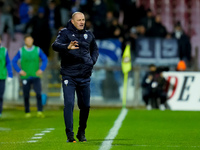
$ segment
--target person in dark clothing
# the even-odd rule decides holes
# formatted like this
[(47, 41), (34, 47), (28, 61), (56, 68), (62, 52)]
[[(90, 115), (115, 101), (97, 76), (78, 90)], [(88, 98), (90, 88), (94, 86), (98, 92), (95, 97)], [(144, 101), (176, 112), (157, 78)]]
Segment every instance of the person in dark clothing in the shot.
[(59, 33), (55, 41), (52, 45), (53, 49), (61, 54), (61, 70), (60, 72), (62, 76), (62, 84), (64, 96), (64, 117), (66, 129), (66, 134), (68, 139), (67, 142), (77, 142), (74, 138), (73, 125), (73, 115), (75, 92), (76, 90), (78, 101), (78, 106), (80, 110), (78, 134), (76, 136), (81, 143), (87, 141), (85, 137), (85, 130), (87, 125), (87, 121), (89, 113), (90, 103), (90, 78), (92, 71), (93, 67), (97, 60), (99, 54), (97, 45), (95, 41), (95, 38), (91, 31), (85, 30), (85, 17), (83, 13), (79, 12), (72, 13), (72, 18), (67, 24), (66, 28), (62, 29)]
[(151, 37), (152, 35), (152, 29), (155, 24), (155, 16), (154, 18), (153, 13), (150, 8), (149, 10), (148, 8), (146, 17), (142, 18), (140, 22), (140, 25), (143, 25), (145, 27), (146, 31), (146, 36), (147, 36)]
[(177, 22), (175, 26), (175, 29), (173, 33), (172, 32), (172, 37), (177, 39), (178, 43), (179, 56), (180, 60), (184, 60), (188, 66), (188, 62), (189, 64), (191, 60), (191, 45), (189, 36), (185, 34), (181, 26), (180, 22)]
[(0, 118), (2, 117), (3, 105), (3, 95), (5, 90), (5, 86), (6, 80), (6, 78), (8, 82), (11, 82), (13, 76), (11, 63), (10, 60), (8, 53), (7, 48), (3, 47), (1, 44), (1, 36), (0, 39)]
[(70, 0), (60, 0), (60, 8), (61, 22), (62, 26), (65, 26), (68, 21), (70, 17), (71, 9), (73, 2)]
[(124, 41), (124, 37), (122, 36), (124, 36), (123, 32), (124, 34), (122, 26), (119, 25), (117, 18), (113, 18), (111, 23), (110, 27), (107, 28), (108, 38), (112, 38), (119, 39), (122, 43)]
[(165, 90), (166, 84), (167, 83), (165, 79), (162, 75), (162, 73), (161, 69), (157, 69), (155, 65), (151, 64), (149, 67), (149, 70), (144, 77), (142, 83), (142, 93), (143, 99), (146, 105), (148, 110), (151, 110), (152, 108), (152, 104), (153, 102), (156, 106), (158, 97), (160, 100), (160, 104), (159, 108), (162, 110), (165, 110), (165, 106), (164, 105), (167, 99), (167, 94)]
[(20, 24), (19, 24), (15, 27), (17, 31), (22, 32), (23, 32), (26, 25), (30, 20), (33, 16), (34, 14), (34, 10), (32, 4), (32, 0), (24, 0), (20, 5), (19, 10), (19, 14)]
[(48, 18), (45, 18), (44, 13), (45, 11), (43, 7), (40, 7), (38, 11), (38, 14), (32, 18), (26, 26), (25, 31), (26, 32), (29, 27), (32, 27), (31, 37), (32, 36), (34, 40), (34, 45), (39, 46), (44, 52), (48, 57), (49, 55), (49, 49), (51, 40), (51, 36), (50, 29), (48, 25)]
[(102, 0), (93, 0), (93, 3), (91, 8), (89, 9), (91, 9), (89, 13), (91, 17), (91, 21), (93, 22), (94, 32), (93, 32), (95, 36), (97, 39), (101, 39), (106, 38), (106, 30), (104, 30), (106, 27), (106, 22), (105, 17), (106, 19), (106, 14), (107, 10), (105, 2)]
[(1, 22), (0, 31), (0, 37), (2, 37), (4, 30), (7, 24), (9, 30), (10, 36), (13, 38), (11, 39), (15, 41), (14, 32), (14, 27), (13, 18), (13, 14), (12, 16), (15, 7), (14, 2), (11, 0), (0, 0), (0, 3), (2, 3), (2, 8), (0, 4), (1, 15), (0, 18)]
[(158, 37), (165, 38), (167, 34), (167, 30), (166, 30), (165, 26), (163, 26), (161, 22), (161, 18), (160, 15), (156, 15), (155, 18), (155, 23), (151, 30), (151, 36), (154, 37)]
[(51, 33), (51, 38), (55, 36), (56, 36), (58, 30), (61, 26), (61, 19), (60, 6), (59, 8), (56, 4), (56, 1), (54, 0), (50, 0), (48, 3), (48, 7), (45, 7), (45, 18), (48, 18), (48, 22)]

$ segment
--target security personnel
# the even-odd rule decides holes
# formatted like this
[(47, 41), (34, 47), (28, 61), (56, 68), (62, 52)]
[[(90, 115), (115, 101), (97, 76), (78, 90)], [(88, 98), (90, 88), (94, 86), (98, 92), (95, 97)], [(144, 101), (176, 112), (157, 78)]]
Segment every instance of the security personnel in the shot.
[(86, 142), (85, 133), (86, 128), (90, 105), (90, 78), (94, 64), (96, 63), (99, 54), (98, 50), (94, 35), (89, 31), (85, 30), (85, 17), (83, 13), (79, 12), (75, 12), (72, 16), (72, 18), (67, 24), (66, 28), (63, 28), (60, 32), (52, 46), (54, 50), (61, 54), (61, 70), (60, 72), (62, 76), (62, 84), (64, 96), (64, 117), (66, 129), (66, 134), (68, 139), (67, 142), (77, 142), (74, 138), (73, 125), (73, 114), (74, 104), (75, 92), (76, 90), (78, 101), (78, 106), (80, 110), (78, 134), (76, 136), (80, 142)]
[[(41, 82), (40, 78), (47, 65), (48, 60), (47, 57), (41, 49), (33, 44), (34, 40), (31, 35), (25, 35), (24, 40), (25, 44), (26, 45), (21, 48), (20, 49), (13, 59), (13, 61), (12, 61), (14, 69), (20, 74), (22, 80), (23, 90), (24, 101), (25, 109), (25, 117), (29, 118), (30, 116), (31, 118), (29, 102), (30, 92), (31, 85), (33, 85), (33, 88), (36, 93), (37, 103), (37, 110), (38, 108), (37, 117), (38, 117), (44, 118), (42, 102), (41, 97), (41, 93), (42, 91), (41, 86)], [(21, 68), (20, 69), (17, 63), (19, 59), (21, 59), (20, 64), (21, 64)], [(40, 64), (40, 57), (42, 61), (41, 67)]]
[(7, 77), (8, 74), (8, 81), (12, 81), (11, 80), (13, 76), (12, 69), (9, 57), (8, 52), (6, 48), (1, 46), (1, 36), (0, 39), (0, 118), (2, 117), (3, 101), (3, 96), (5, 88), (5, 81)]

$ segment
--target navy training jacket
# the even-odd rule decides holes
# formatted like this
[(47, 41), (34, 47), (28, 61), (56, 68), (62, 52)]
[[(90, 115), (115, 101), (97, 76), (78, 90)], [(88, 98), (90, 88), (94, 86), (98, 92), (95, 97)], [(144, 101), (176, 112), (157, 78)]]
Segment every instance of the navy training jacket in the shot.
[[(66, 28), (63, 28), (59, 33), (55, 41), (52, 45), (53, 50), (58, 52), (61, 53), (61, 69), (60, 71), (61, 75), (73, 77), (81, 77), (86, 78), (91, 76), (92, 71), (93, 67), (97, 60), (99, 53), (95, 38), (91, 31), (85, 30), (77, 30), (75, 26), (69, 21), (67, 24)], [(78, 41), (79, 49), (71, 50), (67, 48), (71, 41)]]

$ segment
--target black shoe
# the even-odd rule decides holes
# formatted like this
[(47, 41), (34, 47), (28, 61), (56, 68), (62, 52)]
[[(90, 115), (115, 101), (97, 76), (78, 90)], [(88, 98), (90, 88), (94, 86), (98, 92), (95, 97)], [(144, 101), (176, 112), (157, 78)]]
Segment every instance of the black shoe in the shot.
[(79, 133), (75, 136), (78, 138), (79, 142), (86, 142), (87, 140), (84, 133)]
[(67, 143), (68, 142), (76, 143), (76, 139), (75, 141), (74, 137), (70, 137), (67, 139)]

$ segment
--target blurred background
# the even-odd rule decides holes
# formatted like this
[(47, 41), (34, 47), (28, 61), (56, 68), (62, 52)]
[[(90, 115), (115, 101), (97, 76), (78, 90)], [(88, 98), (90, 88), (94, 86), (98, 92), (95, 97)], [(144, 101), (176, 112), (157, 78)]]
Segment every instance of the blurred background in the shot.
[[(0, 35), (2, 38), (2, 45), (7, 47), (11, 61), (19, 49), (23, 44), (23, 36), (28, 33), (32, 35), (34, 39), (34, 44), (40, 47), (48, 57), (48, 66), (42, 77), (43, 99), (46, 99), (43, 104), (50, 107), (59, 106), (63, 106), (63, 99), (61, 85), (61, 79), (59, 71), (60, 63), (60, 55), (52, 50), (51, 45), (55, 39), (60, 29), (64, 28), (74, 12), (79, 11), (84, 12), (86, 19), (86, 29), (92, 31), (96, 38), (100, 54), (98, 61), (94, 68), (91, 78), (91, 106), (102, 107), (116, 107), (121, 106), (123, 89), (123, 74), (121, 68), (121, 61), (122, 55), (127, 43), (131, 45), (132, 70), (129, 72), (127, 98), (127, 106), (132, 107), (141, 108), (145, 106), (142, 95), (142, 81), (148, 69), (149, 65), (153, 64), (163, 71), (172, 71), (181, 72), (186, 71), (195, 72), (199, 71), (200, 57), (199, 51), (200, 45), (200, 0), (0, 0)], [(23, 104), (21, 84), (19, 76), (13, 69), (14, 75), (12, 82), (6, 82), (6, 90), (4, 94), (4, 107), (14, 107)], [(31, 105), (36, 103), (34, 91), (31, 91)], [(185, 67), (181, 69), (177, 66), (180, 60), (184, 61)]]

